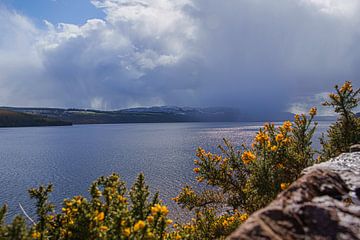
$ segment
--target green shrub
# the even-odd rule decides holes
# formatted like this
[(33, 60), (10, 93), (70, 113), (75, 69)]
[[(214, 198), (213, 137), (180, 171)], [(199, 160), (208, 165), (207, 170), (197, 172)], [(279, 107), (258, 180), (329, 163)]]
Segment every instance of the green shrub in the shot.
[(334, 108), (334, 110), (339, 116), (336, 122), (330, 126), (327, 132), (327, 137), (323, 136), (321, 140), (322, 147), (322, 153), (320, 158), (321, 162), (327, 160), (340, 154), (345, 152), (349, 152), (350, 146), (357, 143), (360, 143), (360, 119), (356, 117), (353, 111), (358, 105), (359, 101), (359, 97), (360, 89), (354, 90), (352, 86), (351, 82), (347, 81), (343, 85), (339, 90), (339, 86), (335, 86), (335, 93), (330, 93), (329, 96), (330, 100), (322, 104), (325, 106), (329, 106)]
[(186, 186), (174, 200), (178, 202), (181, 207), (194, 211), (197, 217), (191, 223), (181, 227), (182, 231), (189, 224), (195, 235), (200, 237), (220, 238), (226, 236), (240, 223), (245, 220), (249, 214), (266, 205), (275, 198), (277, 194), (291, 183), (296, 180), (303, 169), (313, 164), (315, 151), (311, 147), (311, 140), (316, 127), (313, 123), (313, 118), (316, 114), (316, 109), (312, 108), (308, 117), (304, 114), (296, 115), (293, 123), (286, 121), (282, 126), (276, 127), (272, 124), (266, 124), (257, 134), (251, 147), (243, 145), (240, 150), (236, 150), (228, 141), (224, 139), (224, 146), (218, 146), (222, 154), (215, 154), (208, 152), (201, 148), (197, 150), (197, 158), (194, 163), (198, 166), (194, 169), (198, 182), (212, 187), (200, 192), (195, 192), (192, 187)]
[(48, 202), (48, 195), (52, 190), (52, 186), (41, 186), (37, 189), (33, 189), (29, 190), (30, 196), (37, 201), (36, 207), (37, 219), (33, 226), (28, 227), (22, 217), (16, 217), (12, 223), (8, 225), (4, 224), (4, 219), (6, 212), (6, 205), (0, 210), (0, 239), (17, 239), (21, 240), (36, 239), (144, 239), (164, 239), (169, 237), (166, 232), (167, 226), (173, 222), (167, 218), (168, 210), (166, 206), (160, 204), (157, 193), (150, 201), (149, 196), (148, 186), (145, 185), (144, 177), (141, 173), (135, 183), (128, 193), (125, 187), (125, 183), (121, 181), (118, 175), (114, 174), (108, 177), (101, 177), (94, 182), (90, 188), (91, 197), (89, 200), (81, 196), (77, 196), (70, 199), (65, 199), (60, 213), (56, 213), (52, 204)]

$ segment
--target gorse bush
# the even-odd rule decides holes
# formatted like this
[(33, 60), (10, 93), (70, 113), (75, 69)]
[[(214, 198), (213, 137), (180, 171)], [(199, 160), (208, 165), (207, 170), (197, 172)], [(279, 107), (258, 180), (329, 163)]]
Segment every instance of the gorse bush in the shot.
[(356, 117), (353, 111), (358, 105), (359, 101), (359, 97), (360, 89), (354, 90), (352, 85), (350, 81), (346, 81), (341, 88), (335, 85), (335, 93), (329, 93), (329, 100), (322, 104), (325, 106), (333, 107), (335, 112), (339, 115), (337, 122), (330, 126), (327, 132), (327, 136), (322, 136), (321, 142), (323, 147), (321, 156), (321, 160), (323, 161), (336, 156), (344, 152), (348, 152), (352, 144), (360, 143), (360, 119)]
[(166, 227), (173, 222), (167, 218), (168, 210), (166, 206), (162, 205), (158, 198), (158, 193), (149, 200), (149, 191), (144, 181), (144, 177), (141, 173), (129, 193), (126, 189), (125, 184), (118, 175), (114, 174), (108, 177), (101, 177), (92, 184), (90, 188), (90, 193), (91, 197), (89, 200), (81, 196), (77, 196), (71, 199), (65, 199), (62, 208), (61, 213), (55, 213), (53, 205), (48, 202), (48, 195), (52, 190), (52, 186), (41, 186), (37, 189), (33, 189), (29, 190), (30, 196), (36, 200), (37, 214), (38, 219), (33, 226), (27, 227), (24, 219), (20, 217), (16, 217), (12, 223), (8, 225), (4, 224), (4, 219), (6, 211), (6, 205), (1, 209), (0, 214), (1, 227), (0, 228), (0, 239), (17, 239), (21, 240), (34, 239), (144, 239), (163, 239), (169, 237), (166, 233)]
[(236, 150), (228, 141), (224, 139), (224, 145), (218, 146), (222, 154), (216, 154), (208, 152), (201, 148), (197, 150), (197, 158), (194, 162), (197, 167), (193, 169), (197, 176), (197, 182), (213, 187), (200, 192), (194, 191), (192, 187), (186, 186), (174, 200), (178, 202), (181, 207), (194, 211), (197, 217), (193, 221), (190, 229), (193, 229), (193, 234), (208, 239), (220, 238), (230, 233), (252, 212), (268, 204), (280, 191), (284, 189), (299, 176), (300, 172), (306, 167), (314, 163), (314, 151), (311, 146), (311, 140), (316, 127), (313, 123), (313, 118), (316, 114), (316, 109), (312, 108), (308, 117), (304, 114), (295, 116), (294, 123), (287, 121), (277, 128), (272, 124), (266, 124), (257, 134), (251, 146), (242, 146), (240, 150)]
[[(129, 192), (117, 174), (99, 178), (90, 187), (90, 199), (80, 196), (64, 200), (61, 212), (55, 212), (55, 206), (47, 200), (52, 190), (52, 184), (29, 190), (30, 197), (35, 199), (37, 220), (31, 220), (33, 224), (28, 225), (23, 217), (17, 215), (12, 222), (6, 225), (5, 218), (7, 207), (3, 206), (0, 210), (0, 239), (28, 240), (33, 239), (67, 239), (71, 240), (90, 239), (177, 239), (223, 239), (245, 221), (251, 213), (266, 205), (275, 198), (277, 194), (298, 178), (303, 169), (313, 164), (316, 152), (312, 147), (312, 138), (316, 128), (314, 117), (317, 113), (317, 108), (312, 108), (308, 114), (295, 115), (294, 122), (286, 121), (279, 126), (269, 123), (258, 131), (251, 146), (243, 145), (235, 148), (226, 138), (223, 145), (219, 145), (219, 154), (208, 152), (201, 148), (197, 150), (194, 171), (197, 175), (196, 180), (203, 186), (201, 191), (196, 191), (190, 186), (185, 186), (174, 200), (183, 208), (191, 212), (193, 218), (187, 223), (174, 223), (168, 217), (168, 208), (160, 202), (157, 192), (151, 197), (143, 175), (139, 175)], [(338, 121), (331, 126), (326, 137), (321, 140), (323, 147), (319, 160), (327, 159), (340, 153), (348, 151), (350, 146), (360, 141), (360, 123), (352, 111), (359, 103), (359, 90), (354, 90), (350, 82), (346, 82), (341, 88), (335, 87), (336, 93), (330, 94), (330, 100), (323, 105), (335, 107), (335, 112), (340, 114)]]

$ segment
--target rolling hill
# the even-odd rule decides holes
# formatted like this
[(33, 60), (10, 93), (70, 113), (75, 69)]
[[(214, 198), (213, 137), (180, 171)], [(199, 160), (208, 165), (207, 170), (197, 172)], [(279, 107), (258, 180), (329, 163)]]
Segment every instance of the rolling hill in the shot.
[(71, 124), (73, 123), (60, 120), (48, 118), (40, 115), (36, 115), (32, 114), (18, 112), (5, 109), (0, 109), (0, 127), (20, 127), (41, 126), (58, 126), (73, 125)]
[(86, 109), (72, 109), (50, 108), (23, 108), (3, 107), (2, 109), (11, 111), (39, 116), (52, 119), (57, 119), (61, 121), (70, 122), (74, 124), (94, 124), (139, 123), (153, 123), (176, 122), (232, 122), (265, 121), (279, 121), (291, 119), (293, 118), (293, 114), (284, 112), (282, 113), (272, 114), (272, 116), (265, 116), (246, 114), (242, 114), (239, 109), (231, 108), (214, 107), (204, 108), (180, 107), (170, 106), (162, 106), (160, 107), (134, 108), (111, 111), (105, 111)]

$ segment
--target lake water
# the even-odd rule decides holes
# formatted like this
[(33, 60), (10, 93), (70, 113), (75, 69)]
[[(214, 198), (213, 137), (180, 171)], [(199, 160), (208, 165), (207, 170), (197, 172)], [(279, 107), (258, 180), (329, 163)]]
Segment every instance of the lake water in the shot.
[[(147, 182), (153, 191), (160, 190), (161, 197), (172, 209), (173, 217), (179, 214), (175, 204), (170, 199), (176, 196), (182, 186), (186, 184), (196, 184), (192, 170), (194, 167), (193, 163), (196, 147), (201, 146), (207, 150), (217, 151), (216, 146), (225, 138), (229, 139), (235, 145), (239, 145), (244, 142), (251, 143), (253, 136), (264, 123), (162, 123), (158, 124), (129, 124), (107, 125), (79, 125), (63, 127), (4, 128), (0, 129), (0, 203), (8, 203), (10, 210), (9, 215), (12, 216), (17, 213), (21, 213), (18, 204), (21, 203), (29, 214), (33, 212), (33, 201), (28, 198), (27, 189), (42, 184), (53, 183), (55, 188), (51, 198), (58, 206), (63, 198), (82, 194), (86, 195), (91, 182), (101, 175), (107, 175), (117, 171), (129, 185), (135, 180), (139, 172), (144, 172)], [(326, 122), (320, 122), (315, 139), (330, 125)], [(319, 142), (315, 141), (314, 145), (318, 146)]]

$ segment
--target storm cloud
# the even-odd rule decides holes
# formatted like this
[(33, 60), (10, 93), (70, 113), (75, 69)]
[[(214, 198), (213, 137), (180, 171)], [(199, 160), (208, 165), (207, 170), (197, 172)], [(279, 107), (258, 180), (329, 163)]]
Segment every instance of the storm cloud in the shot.
[(209, 0), (92, 0), (93, 5), (105, 13), (105, 19), (89, 19), (85, 24), (55, 23), (44, 21), (45, 27), (37, 27), (31, 20), (12, 9), (0, 8), (0, 105), (68, 107), (111, 109), (139, 106), (164, 105), (197, 106), (232, 106), (248, 111), (268, 112), (289, 110), (300, 112), (319, 103), (334, 84), (349, 80), (358, 85), (360, 74), (360, 46), (360, 5), (357, 0), (233, 0), (221, 1)]

